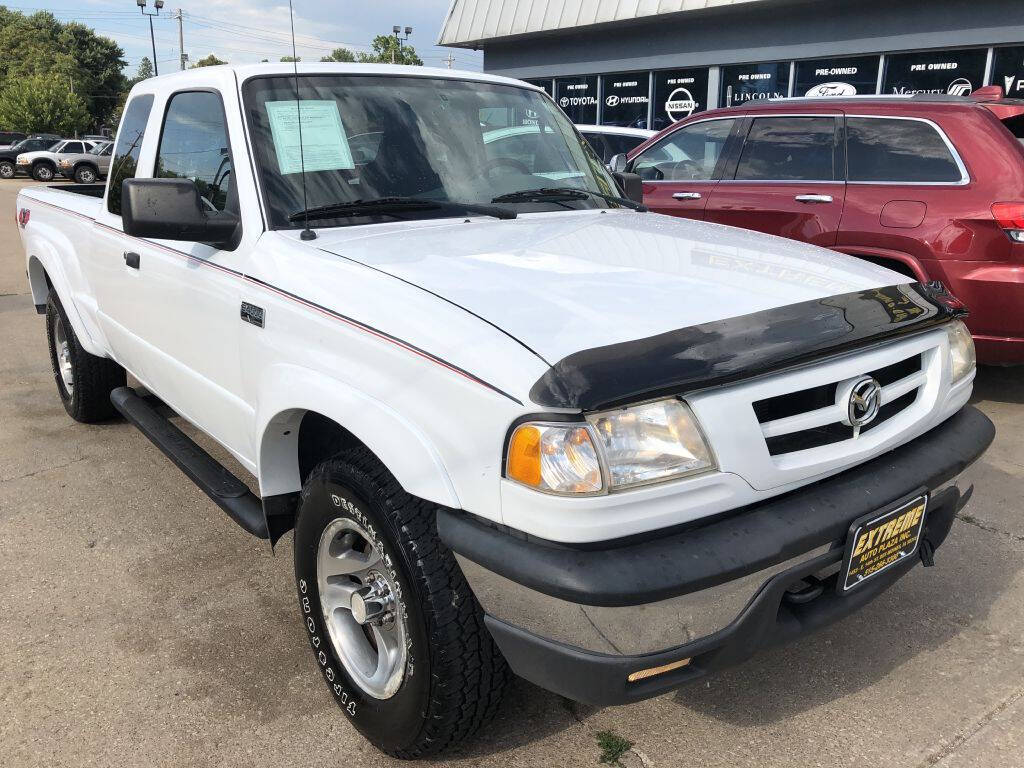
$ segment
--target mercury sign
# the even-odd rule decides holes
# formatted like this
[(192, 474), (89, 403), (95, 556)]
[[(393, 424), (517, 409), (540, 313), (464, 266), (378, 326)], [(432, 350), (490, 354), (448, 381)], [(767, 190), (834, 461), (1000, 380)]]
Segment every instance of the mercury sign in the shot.
[(887, 57), (886, 75), (883, 93), (893, 95), (910, 95), (921, 93), (966, 96), (983, 83), (988, 49), (978, 48), (917, 53), (897, 54)]

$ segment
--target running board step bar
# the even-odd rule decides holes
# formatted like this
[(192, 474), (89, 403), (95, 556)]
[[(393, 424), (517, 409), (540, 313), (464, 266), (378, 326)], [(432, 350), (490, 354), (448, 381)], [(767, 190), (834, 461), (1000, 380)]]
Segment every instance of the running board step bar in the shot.
[(171, 422), (155, 410), (151, 404), (129, 387), (118, 387), (111, 392), (110, 399), (115, 408), (131, 423), (135, 426), (169, 458), (212, 500), (246, 531), (260, 539), (268, 539), (269, 535), (261, 500), (240, 480)]

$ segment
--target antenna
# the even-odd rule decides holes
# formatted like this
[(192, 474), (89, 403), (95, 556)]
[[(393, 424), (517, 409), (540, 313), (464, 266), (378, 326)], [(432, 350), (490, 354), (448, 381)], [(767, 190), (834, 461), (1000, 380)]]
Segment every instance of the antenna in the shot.
[(293, 57), (292, 55), (294, 78), (293, 76), (297, 114), (300, 161), (300, 168), (303, 202), (304, 228), (299, 237), (304, 241), (316, 239), (317, 235), (309, 226), (307, 191), (304, 162), (304, 154), (301, 119), (301, 104), (299, 91), (296, 47), (294, 29), (294, 16), (292, 4), (292, 0), (289, 0), (289, 11)]

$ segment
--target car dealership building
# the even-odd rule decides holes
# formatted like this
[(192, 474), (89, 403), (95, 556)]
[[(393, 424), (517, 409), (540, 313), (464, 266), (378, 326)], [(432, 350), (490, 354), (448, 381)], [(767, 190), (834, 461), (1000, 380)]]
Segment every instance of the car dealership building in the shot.
[(965, 95), (986, 84), (1002, 85), (1008, 96), (1024, 98), (1024, 4), (1017, 0), (628, 0), (453, 0), (438, 41), (443, 45), (484, 50), (484, 71), (525, 79), (543, 87), (575, 122), (659, 128), (693, 113), (720, 106), (741, 105), (749, 100), (793, 96), (937, 93)]

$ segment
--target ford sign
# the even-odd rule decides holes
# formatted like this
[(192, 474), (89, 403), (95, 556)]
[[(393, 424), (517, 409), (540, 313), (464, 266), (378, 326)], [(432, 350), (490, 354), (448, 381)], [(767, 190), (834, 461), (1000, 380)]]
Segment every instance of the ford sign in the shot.
[(809, 97), (825, 97), (852, 96), (857, 94), (857, 89), (851, 84), (843, 82), (827, 82), (815, 86), (809, 89), (804, 96)]

